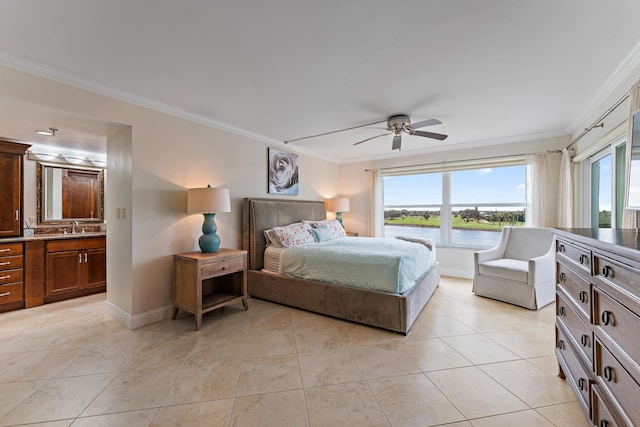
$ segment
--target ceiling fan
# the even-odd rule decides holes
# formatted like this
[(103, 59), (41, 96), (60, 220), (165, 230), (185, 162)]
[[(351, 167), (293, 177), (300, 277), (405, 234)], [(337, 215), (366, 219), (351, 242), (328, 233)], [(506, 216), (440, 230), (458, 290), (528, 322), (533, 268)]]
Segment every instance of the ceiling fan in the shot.
[[(440, 140), (446, 139), (448, 135), (418, 130), (420, 128), (440, 124), (442, 123), (436, 119), (429, 119), (412, 124), (408, 115), (395, 115), (387, 118), (387, 133), (380, 134), (352, 144), (357, 145), (379, 137), (394, 134), (392, 146), (392, 150), (401, 150), (402, 133), (406, 133), (410, 135), (425, 137)], [(385, 122), (379, 121), (362, 125), (300, 138), (284, 141), (285, 144), (292, 142), (331, 134), (364, 127)]]
[(442, 123), (436, 119), (429, 119), (412, 124), (409, 117), (406, 115), (396, 115), (389, 117), (387, 124), (387, 133), (381, 134), (355, 143), (352, 145), (357, 145), (379, 137), (394, 134), (392, 145), (392, 150), (401, 150), (402, 133), (405, 133), (411, 135), (425, 137), (440, 140), (445, 140), (448, 136), (443, 134), (417, 130), (415, 130), (420, 128), (440, 124)]

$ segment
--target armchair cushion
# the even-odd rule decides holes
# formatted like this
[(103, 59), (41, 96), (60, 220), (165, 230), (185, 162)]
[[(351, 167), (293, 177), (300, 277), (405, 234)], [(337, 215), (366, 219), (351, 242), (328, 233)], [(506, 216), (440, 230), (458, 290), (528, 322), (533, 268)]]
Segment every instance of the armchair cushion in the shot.
[(524, 261), (520, 260), (503, 258), (504, 259), (499, 259), (485, 262), (478, 265), (479, 274), (490, 276), (521, 282), (525, 285), (528, 281), (528, 261)]

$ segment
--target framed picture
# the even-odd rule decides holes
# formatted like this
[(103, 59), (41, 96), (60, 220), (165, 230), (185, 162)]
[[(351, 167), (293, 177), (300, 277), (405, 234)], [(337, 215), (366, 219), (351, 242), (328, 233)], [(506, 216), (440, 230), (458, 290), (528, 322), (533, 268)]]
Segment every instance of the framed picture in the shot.
[(298, 170), (298, 154), (285, 152), (274, 148), (268, 148), (268, 194), (297, 195), (299, 191)]

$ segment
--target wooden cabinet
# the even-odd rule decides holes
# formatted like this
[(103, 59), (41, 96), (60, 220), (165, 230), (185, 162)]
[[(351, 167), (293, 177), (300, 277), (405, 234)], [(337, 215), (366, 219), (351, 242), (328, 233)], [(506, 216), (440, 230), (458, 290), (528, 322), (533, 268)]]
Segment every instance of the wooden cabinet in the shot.
[(173, 320), (177, 316), (179, 309), (195, 314), (195, 329), (200, 330), (202, 314), (224, 306), (235, 301), (241, 300), (246, 311), (248, 309), (247, 280), (246, 274), (247, 264), (247, 252), (243, 250), (225, 249), (224, 248), (215, 253), (207, 253), (197, 252), (174, 255), (173, 299), (174, 303)]
[(0, 237), (6, 237), (21, 236), (23, 227), (23, 156), (30, 145), (15, 142), (6, 140), (0, 140)]
[(23, 260), (23, 243), (0, 243), (0, 312), (24, 307)]
[(638, 332), (640, 328), (640, 239), (634, 230), (606, 230), (575, 229), (570, 230), (557, 230), (557, 249), (556, 352), (561, 372), (573, 388), (588, 418), (597, 426), (640, 426), (640, 408), (637, 404), (640, 398), (640, 343)]
[(82, 238), (48, 241), (46, 247), (46, 267), (45, 271), (46, 283), (45, 302), (106, 290), (106, 237), (95, 237), (93, 238)]

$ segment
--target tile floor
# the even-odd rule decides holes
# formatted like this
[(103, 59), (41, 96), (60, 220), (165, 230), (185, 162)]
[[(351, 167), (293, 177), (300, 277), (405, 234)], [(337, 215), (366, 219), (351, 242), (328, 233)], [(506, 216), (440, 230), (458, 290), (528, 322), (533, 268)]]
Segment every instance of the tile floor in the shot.
[(443, 277), (441, 284), (407, 337), (254, 299), (246, 313), (239, 304), (204, 316), (202, 331), (194, 332), (194, 316), (182, 313), (176, 321), (166, 320), (133, 331), (127, 330), (104, 313), (105, 294), (0, 315), (0, 426), (31, 424), (51, 426), (341, 426), (572, 426), (588, 426), (569, 386), (556, 377), (557, 367), (554, 356), (554, 309), (552, 305), (535, 312), (472, 295), (470, 281)]

